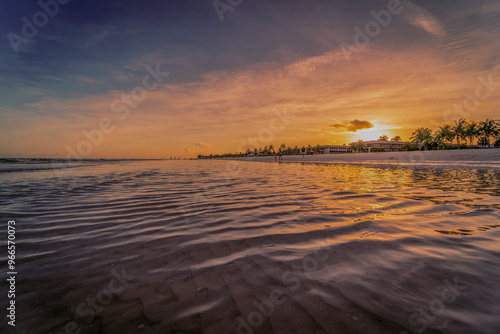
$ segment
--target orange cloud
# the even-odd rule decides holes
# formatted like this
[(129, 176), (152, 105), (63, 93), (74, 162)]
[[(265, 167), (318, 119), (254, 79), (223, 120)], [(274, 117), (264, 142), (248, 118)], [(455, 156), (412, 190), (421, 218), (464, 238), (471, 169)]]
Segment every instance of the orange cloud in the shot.
[(374, 126), (371, 122), (362, 120), (355, 119), (355, 120), (343, 122), (344, 123), (333, 124), (328, 127), (330, 127), (336, 129), (335, 133), (336, 132), (356, 132), (359, 130), (372, 128)]
[[(156, 157), (181, 156), (195, 152), (184, 147), (192, 147), (195, 151), (214, 150), (206, 153), (235, 152), (242, 140), (258, 136), (261, 130), (269, 127), (270, 120), (275, 117), (274, 109), (281, 111), (285, 108), (295, 117), (262, 146), (285, 143), (291, 146), (309, 144), (322, 144), (332, 140), (342, 143), (354, 140), (353, 132), (374, 127), (368, 119), (385, 128), (390, 126), (399, 128), (397, 135), (406, 136), (417, 126), (430, 126), (432, 121), (441, 122), (445, 111), (456, 103), (460, 103), (477, 87), (477, 75), (486, 75), (458, 62), (448, 63), (446, 58), (436, 57), (431, 50), (412, 48), (402, 51), (389, 51), (367, 47), (347, 65), (341, 52), (329, 52), (288, 64), (270, 63), (255, 64), (232, 71), (218, 71), (206, 73), (199, 80), (174, 85), (168, 77), (156, 90), (150, 91), (145, 99), (123, 120), (110, 107), (111, 103), (123, 94), (131, 93), (129, 89), (75, 99), (58, 99), (48, 97), (39, 103), (27, 105), (25, 110), (13, 110), (3, 121), (4, 135), (10, 139), (9, 150), (30, 157), (41, 151), (54, 156), (68, 145), (74, 145), (84, 138), (81, 130), (90, 130), (96, 127), (101, 118), (111, 118), (117, 129), (104, 137), (102, 144), (95, 148), (92, 157)], [(496, 92), (470, 117), (474, 119), (492, 118), (500, 106), (500, 100)], [(352, 120), (330, 126), (332, 118)], [(317, 127), (331, 131), (318, 132)], [(496, 73), (493, 80), (498, 81)]]

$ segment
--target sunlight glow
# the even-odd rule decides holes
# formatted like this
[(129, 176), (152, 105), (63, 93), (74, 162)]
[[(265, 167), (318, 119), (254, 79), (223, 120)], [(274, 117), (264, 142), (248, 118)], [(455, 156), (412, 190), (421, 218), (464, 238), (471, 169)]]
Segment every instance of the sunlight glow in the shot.
[(390, 140), (393, 136), (393, 134), (392, 129), (388, 129), (388, 128), (389, 127), (376, 124), (375, 123), (373, 128), (360, 130), (356, 132), (351, 135), (351, 141), (354, 142), (360, 139), (364, 141), (378, 140), (380, 136), (387, 135), (388, 139)]

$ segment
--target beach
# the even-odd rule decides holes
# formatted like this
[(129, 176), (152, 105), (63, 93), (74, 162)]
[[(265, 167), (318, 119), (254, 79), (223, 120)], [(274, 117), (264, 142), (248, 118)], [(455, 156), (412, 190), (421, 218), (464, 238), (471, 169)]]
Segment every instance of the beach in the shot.
[[(499, 262), (500, 175), (498, 169), (418, 168), (384, 168), (354, 164), (287, 164), (218, 160), (198, 161), (104, 161), (54, 170), (42, 163), (29, 170), (0, 173), (2, 220), (16, 221), (16, 330), (20, 333), (378, 333), (499, 333), (500, 292), (496, 287), (500, 277)], [(9, 330), (8, 317), (0, 321), (2, 332)], [(2, 283), (0, 293), (6, 296), (8, 285)], [(392, 154), (376, 154), (381, 158)]]
[[(471, 149), (453, 150), (394, 152), (349, 153), (345, 154), (332, 154), (296, 155), (283, 155), (283, 162), (314, 163), (333, 163), (356, 164), (378, 166), (392, 166), (414, 168), (430, 166), (434, 168), (500, 168), (500, 148), (494, 149)], [(272, 162), (276, 160), (274, 156), (255, 156), (246, 158), (237, 158), (235, 159), (249, 161)]]

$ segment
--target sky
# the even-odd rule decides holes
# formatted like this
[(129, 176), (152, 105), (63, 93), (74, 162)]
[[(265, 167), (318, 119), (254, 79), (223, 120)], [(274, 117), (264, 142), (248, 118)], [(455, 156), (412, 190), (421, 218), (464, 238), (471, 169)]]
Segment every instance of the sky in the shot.
[(0, 157), (81, 158), (147, 158), (192, 157), (203, 154), (243, 151), (247, 148), (270, 146), (343, 145), (360, 139), (375, 140), (381, 135), (400, 136), (406, 141), (416, 127), (436, 128), (441, 124), (462, 118), (475, 120), (500, 119), (500, 0), (446, 0), (442, 1), (374, 0), (331, 1), (297, 0), (256, 1), (246, 0), (106, 0), (47, 0), (35, 1), (4, 1), (0, 15)]

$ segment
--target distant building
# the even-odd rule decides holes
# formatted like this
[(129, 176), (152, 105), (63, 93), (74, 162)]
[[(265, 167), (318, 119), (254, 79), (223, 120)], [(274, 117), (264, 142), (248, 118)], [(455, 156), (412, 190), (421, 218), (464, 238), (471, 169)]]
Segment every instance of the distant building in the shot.
[(387, 152), (393, 152), (400, 151), (407, 142), (391, 141), (372, 140), (374, 141), (367, 141), (363, 142), (368, 150), (368, 152), (385, 150)]
[(348, 153), (349, 147), (350, 146), (342, 145), (324, 145), (319, 147), (321, 148), (323, 154), (331, 154)]

